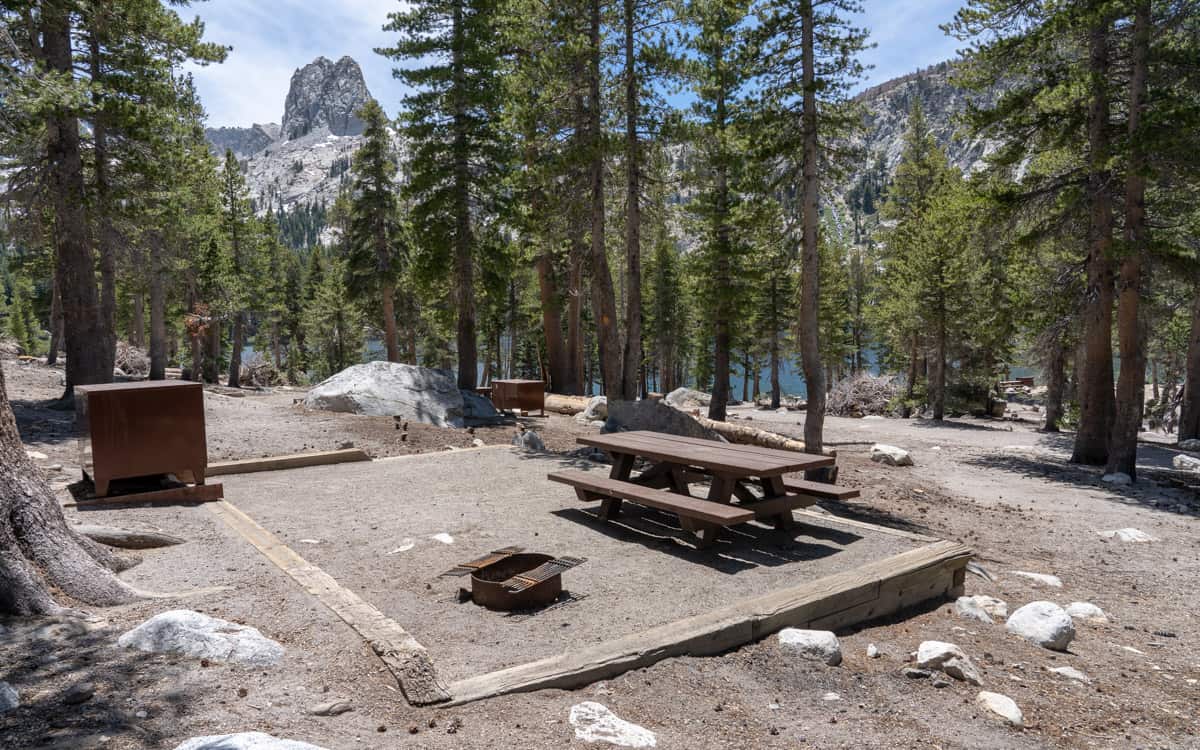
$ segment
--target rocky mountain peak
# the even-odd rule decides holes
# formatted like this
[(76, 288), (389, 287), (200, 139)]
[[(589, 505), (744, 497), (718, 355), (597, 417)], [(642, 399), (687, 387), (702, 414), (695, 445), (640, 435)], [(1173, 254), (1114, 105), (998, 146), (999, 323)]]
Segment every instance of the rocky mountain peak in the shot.
[(295, 71), (292, 77), (281, 124), (280, 137), (284, 140), (294, 140), (323, 127), (335, 136), (360, 135), (363, 130), (363, 124), (354, 113), (371, 98), (361, 70), (356, 61), (347, 55), (334, 62), (322, 56)]

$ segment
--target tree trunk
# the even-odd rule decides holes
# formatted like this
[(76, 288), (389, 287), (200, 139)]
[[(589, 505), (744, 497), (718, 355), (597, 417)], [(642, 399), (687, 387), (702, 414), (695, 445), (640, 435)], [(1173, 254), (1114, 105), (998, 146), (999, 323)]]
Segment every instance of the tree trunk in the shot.
[(622, 393), (624, 398), (631, 400), (637, 397), (638, 374), (642, 363), (642, 331), (640, 245), (641, 220), (640, 197), (640, 146), (637, 128), (639, 113), (639, 92), (634, 41), (637, 0), (624, 0), (624, 33), (626, 128), (625, 152), (626, 170), (626, 215), (625, 219), (626, 241), (626, 289), (625, 346), (623, 357)]
[(67, 525), (60, 506), (38, 469), (26, 455), (6, 393), (4, 374), (0, 367), (0, 613), (25, 616), (66, 614), (71, 611), (54, 600), (52, 591), (86, 605), (107, 606), (129, 602), (137, 597), (137, 592), (115, 576), (113, 572), (129, 567), (132, 562), (73, 532)]
[(605, 245), (604, 142), (602, 126), (601, 73), (602, 33), (600, 0), (592, 0), (590, 7), (588, 86), (588, 117), (591, 221), (591, 269), (593, 310), (605, 395), (614, 398), (621, 398), (623, 372), (616, 311), (615, 293)]
[(474, 291), (473, 243), (470, 210), (470, 171), (468, 147), (468, 130), (470, 126), (467, 112), (464, 50), (465, 44), (464, 0), (456, 0), (453, 11), (452, 72), (451, 92), (453, 112), (453, 193), (455, 221), (454, 244), (454, 257), (456, 281), (458, 387), (464, 390), (474, 390), (477, 384), (477, 345)]
[(222, 340), (222, 326), (220, 320), (210, 313), (206, 331), (206, 349), (203, 370), (203, 381), (214, 384), (219, 384), (219, 365), (221, 356)]
[(143, 293), (139, 291), (131, 295), (131, 322), (129, 336), (130, 345), (140, 348), (146, 347), (145, 306), (145, 299)]
[(1140, 297), (1142, 281), (1142, 265), (1148, 242), (1145, 216), (1146, 156), (1143, 146), (1144, 135), (1139, 132), (1145, 109), (1150, 39), (1150, 1), (1142, 0), (1135, 6), (1129, 97), (1128, 131), (1130, 140), (1130, 152), (1125, 194), (1124, 254), (1119, 273), (1118, 335), (1121, 363), (1116, 392), (1115, 413), (1109, 445), (1106, 473), (1124, 473), (1136, 480), (1137, 436), (1141, 429), (1145, 395), (1145, 349), (1144, 322), (1140, 313)]
[(395, 292), (394, 285), (390, 282), (385, 282), (381, 286), (383, 325), (384, 323), (384, 336), (387, 362), (400, 362), (399, 339), (396, 321), (394, 298)]
[(52, 277), (52, 292), (50, 318), (50, 339), (46, 362), (48, 367), (57, 364), (58, 355), (63, 343), (64, 333), (62, 304), (59, 289), (57, 274)]
[(731, 336), (730, 327), (732, 314), (730, 298), (732, 283), (729, 257), (732, 251), (729, 221), (729, 196), (728, 173), (729, 161), (726, 142), (726, 110), (725, 91), (722, 86), (717, 92), (715, 106), (715, 126), (717, 131), (718, 153), (713, 166), (715, 181), (715, 240), (717, 244), (716, 255), (715, 283), (717, 290), (715, 317), (714, 344), (713, 385), (708, 412), (708, 419), (723, 422), (727, 417), (727, 408), (730, 395)]
[[(1185, 372), (1185, 383), (1183, 388), (1181, 414), (1178, 432), (1179, 441), (1190, 439), (1200, 439), (1200, 282), (1194, 286), (1192, 316)], [(1170, 396), (1165, 396), (1169, 405)]]
[(152, 236), (150, 244), (150, 344), (149, 349), (150, 363), (149, 380), (165, 380), (167, 333), (166, 319), (165, 280), (166, 271), (164, 267), (162, 255), (163, 248), (160, 238)]
[(801, 0), (802, 31), (803, 91), (802, 115), (803, 127), (802, 202), (803, 242), (799, 337), (807, 394), (807, 409), (804, 427), (806, 450), (811, 453), (820, 453), (823, 446), (823, 424), (825, 412), (826, 392), (819, 337), (820, 266), (818, 227), (818, 144), (814, 46), (814, 12), (812, 0)]
[[(64, 320), (66, 367), (64, 397), (71, 398), (73, 386), (111, 382), (113, 375), (113, 352), (107, 346), (110, 334), (104, 327), (95, 281), (95, 259), (88, 237), (88, 222), (85, 210), (86, 198), (78, 119), (69, 108), (56, 108), (51, 111), (46, 122), (46, 157), (50, 166), (48, 191), (51, 196), (55, 222), (56, 267)], [(70, 17), (71, 3), (56, 0), (43, 3), (41, 17), (42, 51), (47, 67), (53, 72), (68, 77), (73, 76), (73, 62)]]
[(1086, 302), (1083, 314), (1084, 330), (1083, 344), (1085, 348), (1084, 371), (1080, 373), (1080, 421), (1071, 462), (1095, 465), (1106, 464), (1114, 407), (1111, 340), (1113, 293), (1111, 254), (1113, 218), (1109, 192), (1110, 173), (1108, 168), (1110, 104), (1106, 90), (1109, 76), (1109, 19), (1099, 20), (1090, 35), (1091, 101), (1088, 117), (1088, 133), (1090, 152), (1088, 183), (1090, 215)]
[(572, 380), (570, 358), (563, 339), (562, 328), (562, 312), (557, 282), (550, 253), (544, 250), (535, 260), (535, 268), (538, 276), (543, 328), (550, 374), (550, 393), (567, 393)]
[[(96, 188), (96, 211), (98, 222), (96, 229), (96, 243), (99, 256), (100, 294), (100, 317), (99, 326), (105, 335), (103, 353), (110, 369), (115, 363), (116, 333), (116, 251), (119, 238), (112, 220), (113, 207), (110, 192), (107, 115), (100, 106), (100, 94), (95, 93), (92, 100), (98, 107), (97, 114), (92, 120), (93, 162), (93, 177)], [(89, 63), (92, 80), (99, 81), (103, 75), (100, 64), (99, 30), (93, 27), (89, 32)], [(100, 24), (103, 14), (95, 13), (92, 20)]]
[(1045, 375), (1047, 384), (1044, 431), (1057, 433), (1059, 429), (1059, 423), (1063, 415), (1063, 410), (1065, 383), (1065, 364), (1066, 356), (1061, 334), (1057, 334), (1053, 339), (1045, 364)]
[(937, 323), (935, 353), (930, 386), (930, 397), (933, 421), (940, 421), (944, 420), (945, 404), (946, 372), (946, 357), (947, 339), (945, 315), (940, 313)]
[(230, 363), (227, 384), (229, 388), (240, 388), (240, 370), (242, 359), (242, 351), (244, 347), (244, 337), (246, 318), (245, 313), (239, 310), (234, 316), (231, 333)]

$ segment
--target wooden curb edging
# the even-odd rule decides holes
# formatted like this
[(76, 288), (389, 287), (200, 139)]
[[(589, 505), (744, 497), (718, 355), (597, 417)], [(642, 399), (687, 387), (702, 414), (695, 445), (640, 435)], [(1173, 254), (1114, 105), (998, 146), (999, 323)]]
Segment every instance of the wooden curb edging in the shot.
[(446, 687), (439, 679), (426, 649), (397, 623), (344, 587), (320, 568), (308, 562), (271, 533), (230, 503), (223, 500), (205, 506), (237, 532), (366, 640), (397, 681), (406, 700), (417, 707), (447, 701), (450, 695)]
[(504, 694), (554, 688), (569, 689), (596, 682), (673, 657), (714, 655), (760, 639), (788, 626), (832, 630), (881, 617), (930, 600), (956, 596), (962, 592), (966, 564), (972, 556), (971, 549), (957, 542), (937, 541), (931, 544), (795, 587), (744, 600), (698, 616), (658, 626), (645, 631), (556, 656), (458, 681), (449, 686), (450, 701), (443, 706), (455, 706)]
[(272, 457), (243, 459), (210, 463), (206, 471), (206, 476), (217, 476), (289, 469), (353, 462), (370, 461), (371, 457), (361, 449), (352, 448), (339, 450), (296, 454)]

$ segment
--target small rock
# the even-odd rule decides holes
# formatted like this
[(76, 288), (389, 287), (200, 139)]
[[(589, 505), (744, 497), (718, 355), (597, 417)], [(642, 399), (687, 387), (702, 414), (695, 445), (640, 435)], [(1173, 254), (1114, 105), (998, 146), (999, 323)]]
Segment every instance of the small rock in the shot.
[(1023, 727), (1023, 715), (1016, 703), (1010, 698), (1002, 694), (985, 691), (980, 691), (976, 699), (976, 704), (1001, 718), (1011, 725), (1017, 727)]
[(37, 461), (43, 461), (48, 460), (48, 455), (39, 451), (33, 450), (29, 450), (25, 452), (29, 459)]
[(1094, 623), (1100, 624), (1108, 622), (1108, 618), (1101, 608), (1089, 602), (1073, 602), (1066, 607), (1065, 612), (1074, 620), (1082, 620)]
[(1007, 616), (1007, 605), (1005, 601), (984, 595), (958, 597), (955, 606), (956, 613), (963, 617), (974, 619), (989, 623), (994, 622), (993, 618), (1003, 618)]
[(78, 705), (91, 700), (95, 693), (95, 684), (88, 682), (80, 682), (72, 685), (63, 693), (62, 700), (66, 705)]
[(18, 692), (8, 682), (0, 681), (0, 715), (15, 709), (20, 706), (20, 701)]
[(920, 679), (932, 677), (932, 671), (910, 667), (907, 667), (901, 670), (902, 675), (910, 679)]
[(1109, 539), (1114, 539), (1124, 542), (1149, 542), (1158, 541), (1156, 538), (1136, 528), (1130, 527), (1126, 528), (1097, 532), (1101, 537)]
[(399, 546), (386, 553), (389, 556), (409, 551), (415, 547), (415, 542), (410, 538), (404, 538)]
[(205, 736), (191, 738), (178, 745), (174, 750), (325, 750), (324, 748), (300, 741), (282, 739), (260, 732), (245, 732), (233, 734)]
[(1180, 470), (1200, 473), (1200, 458), (1195, 457), (1182, 454), (1178, 454), (1174, 456), (1172, 463), (1175, 468)]
[(535, 432), (529, 430), (517, 433), (513, 436), (512, 445), (516, 446), (528, 451), (545, 451), (545, 445), (541, 437)]
[(1063, 584), (1060, 578), (1054, 575), (1037, 573), (1022, 571), (1012, 571), (1012, 575), (1020, 576), (1028, 579), (1040, 584), (1057, 588), (1061, 588)]
[(1200, 452), (1200, 439), (1193, 438), (1191, 439), (1183, 440), (1177, 446), (1182, 450), (1196, 452)]
[(1020, 607), (1007, 619), (1006, 630), (1048, 649), (1060, 651), (1065, 651), (1074, 637), (1075, 632), (1071, 616), (1056, 604), (1046, 601), (1035, 601)]
[(430, 536), (431, 539), (447, 545), (454, 544), (454, 538), (450, 533), (440, 532), (442, 533), (437, 533)]
[(962, 680), (978, 686), (982, 684), (982, 676), (978, 669), (967, 655), (955, 644), (938, 641), (925, 641), (920, 644), (917, 654), (917, 666), (922, 669), (928, 669), (941, 671), (956, 679)]
[(474, 438), (472, 441), (472, 446), (477, 448), (482, 447), (486, 445), (482, 439), (478, 438)]
[(785, 648), (796, 652), (804, 658), (821, 661), (830, 666), (838, 666), (842, 660), (842, 655), (839, 642), (834, 633), (830, 631), (807, 630), (794, 628), (784, 628), (778, 635), (779, 642)]
[(1117, 472), (1103, 475), (1101, 479), (1103, 482), (1115, 485), (1128, 485), (1132, 484), (1132, 479), (1127, 473)]
[(787, 414), (789, 410), (785, 407), (779, 407), (776, 411), (777, 414)]
[(1073, 667), (1067, 666), (1050, 668), (1049, 667), (1048, 671), (1073, 680), (1085, 683), (1091, 683), (1090, 678), (1084, 673)]
[(159, 614), (120, 636), (118, 642), (119, 646), (150, 652), (179, 654), (199, 659), (204, 658), (260, 666), (277, 664), (285, 653), (280, 644), (265, 637), (255, 628), (230, 622), (188, 610), (176, 610)]
[(935, 688), (941, 689), (951, 686), (952, 682), (941, 674), (933, 678), (931, 685)]
[(309, 714), (317, 716), (337, 716), (353, 710), (353, 706), (348, 700), (336, 699), (331, 701), (318, 704), (313, 706), (308, 709)]
[(867, 645), (866, 653), (868, 657), (873, 659), (878, 658), (881, 656), (880, 652), (878, 648), (873, 642)]
[(840, 701), (841, 697), (838, 693), (834, 692), (827, 692), (822, 696), (822, 700), (827, 701)]
[(657, 743), (655, 734), (641, 726), (622, 720), (601, 703), (587, 701), (570, 707), (569, 722), (574, 728), (576, 738), (589, 743), (602, 742), (622, 747), (637, 748), (655, 747)]
[(893, 466), (913, 466), (913, 461), (909, 452), (899, 447), (878, 443), (871, 448), (870, 455), (870, 459), (875, 462), (882, 463)]
[(354, 441), (343, 441), (338, 443), (337, 450), (345, 450), (354, 449), (355, 445)]

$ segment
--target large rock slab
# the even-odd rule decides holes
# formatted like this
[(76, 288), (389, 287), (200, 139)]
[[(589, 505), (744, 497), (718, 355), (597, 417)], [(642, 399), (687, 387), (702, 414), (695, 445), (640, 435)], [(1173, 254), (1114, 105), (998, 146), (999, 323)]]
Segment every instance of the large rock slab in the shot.
[(1184, 440), (1179, 443), (1178, 447), (1182, 450), (1194, 452), (1200, 452), (1200, 439), (1194, 438), (1190, 439)]
[(714, 432), (704, 427), (689, 415), (658, 400), (614, 401), (607, 403), (608, 417), (604, 428), (604, 432), (615, 432), (629, 430), (646, 430), (690, 437), (717, 440), (723, 440)]
[(711, 395), (688, 387), (680, 387), (670, 392), (664, 398), (664, 402), (677, 409), (688, 410), (707, 407), (711, 401)]
[(118, 645), (148, 652), (176, 654), (196, 658), (258, 666), (269, 666), (278, 663), (284, 655), (284, 649), (280, 644), (265, 637), (255, 628), (230, 622), (188, 610), (175, 610), (158, 614), (120, 636)]
[(0, 681), (0, 714), (6, 713), (20, 706), (19, 693), (8, 682)]
[(465, 407), (463, 394), (458, 388), (454, 375), (450, 371), (426, 368), (405, 364), (375, 361), (350, 367), (324, 381), (309, 391), (304, 404), (309, 408), (375, 416), (398, 416), (404, 419), (444, 427), (461, 428), (465, 426)]
[(570, 710), (569, 721), (575, 731), (575, 737), (589, 743), (606, 743), (620, 747), (637, 748), (646, 748), (655, 747), (657, 743), (655, 734), (648, 729), (619, 718), (605, 706), (597, 702), (587, 701), (573, 706)]
[(982, 676), (976, 665), (972, 661), (956, 644), (938, 641), (925, 641), (920, 644), (917, 654), (917, 665), (920, 669), (941, 671), (950, 676), (977, 686), (982, 685)]
[(834, 633), (830, 631), (809, 630), (793, 628), (784, 628), (778, 635), (779, 642), (785, 649), (797, 653), (804, 658), (821, 661), (830, 666), (838, 666), (842, 660), (842, 654), (839, 641)]
[(1200, 473), (1200, 459), (1189, 455), (1178, 454), (1173, 457), (1173, 464), (1174, 468), (1185, 471), (1196, 472)]
[(326, 750), (324, 748), (301, 741), (282, 739), (260, 732), (244, 732), (233, 734), (204, 736), (191, 738), (178, 745), (174, 750)]
[(1020, 607), (1008, 619), (1006, 625), (1007, 630), (1047, 649), (1065, 651), (1074, 637), (1075, 631), (1071, 616), (1056, 603), (1045, 601), (1035, 601)]

